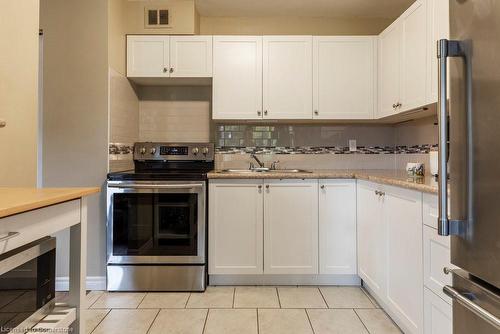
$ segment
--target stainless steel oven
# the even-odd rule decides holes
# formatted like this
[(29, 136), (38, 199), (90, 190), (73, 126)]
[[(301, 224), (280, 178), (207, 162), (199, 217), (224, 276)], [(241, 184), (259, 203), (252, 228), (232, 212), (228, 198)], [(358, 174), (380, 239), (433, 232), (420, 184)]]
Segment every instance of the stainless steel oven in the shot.
[(55, 304), (54, 300), (55, 294), (55, 238), (47, 237), (0, 255), (0, 333), (24, 333), (35, 325), (52, 310)]
[(108, 200), (109, 206), (107, 246), (108, 256), (108, 264), (205, 264), (206, 214), (206, 185), (204, 181), (108, 181)]

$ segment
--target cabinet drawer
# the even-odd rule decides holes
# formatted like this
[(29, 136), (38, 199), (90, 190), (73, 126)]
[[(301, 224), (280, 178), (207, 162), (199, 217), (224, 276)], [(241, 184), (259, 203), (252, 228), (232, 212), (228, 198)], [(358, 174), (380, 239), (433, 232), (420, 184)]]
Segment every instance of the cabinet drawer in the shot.
[(437, 224), (438, 216), (438, 199), (437, 195), (425, 193), (423, 195), (423, 224), (436, 229), (438, 228), (438, 222)]
[(430, 290), (424, 287), (424, 333), (433, 334), (452, 334), (453, 330), (452, 310), (452, 306), (444, 301), (435, 294)]
[(439, 236), (436, 230), (427, 226), (424, 226), (423, 254), (424, 256), (424, 285), (448, 303), (451, 304), (451, 300), (442, 290), (445, 285), (452, 285), (452, 279), (451, 275), (446, 275), (443, 270), (444, 267), (453, 268), (455, 267), (450, 264), (450, 237)]
[(0, 239), (10, 233), (17, 233), (11, 238), (4, 241), (0, 241), (0, 254), (4, 253), (46, 236), (50, 235), (65, 228), (80, 222), (80, 199), (70, 201), (27, 212), (7, 217), (0, 220)]

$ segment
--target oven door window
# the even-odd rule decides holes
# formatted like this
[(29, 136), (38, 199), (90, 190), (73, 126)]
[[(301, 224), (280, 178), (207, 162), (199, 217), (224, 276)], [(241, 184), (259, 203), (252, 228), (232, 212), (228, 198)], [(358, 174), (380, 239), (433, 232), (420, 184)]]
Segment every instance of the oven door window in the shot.
[(125, 256), (144, 255), (152, 255), (151, 253), (154, 248), (153, 235), (154, 214), (153, 207), (154, 199), (153, 194), (141, 193), (117, 193), (113, 195), (113, 254)]
[(193, 256), (197, 256), (197, 238), (198, 240), (197, 228), (198, 195), (189, 193), (163, 194), (155, 194), (154, 241), (155, 248), (165, 254), (172, 255)]

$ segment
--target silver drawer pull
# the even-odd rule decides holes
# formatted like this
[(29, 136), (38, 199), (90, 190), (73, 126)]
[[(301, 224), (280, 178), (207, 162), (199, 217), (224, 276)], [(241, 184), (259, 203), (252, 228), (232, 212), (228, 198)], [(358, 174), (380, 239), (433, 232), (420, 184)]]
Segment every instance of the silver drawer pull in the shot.
[(500, 331), (500, 319), (486, 310), (482, 308), (450, 286), (446, 285), (443, 290), (446, 294), (467, 309), (486, 321)]
[(2, 237), (0, 237), (0, 242), (2, 241), (6, 241), (19, 235), (21, 233), (17, 232), (7, 232), (9, 233), (4, 233), (0, 234), (1, 235), (6, 235)]
[(126, 184), (114, 183), (108, 182), (108, 187), (114, 188), (131, 189), (186, 189), (201, 188), (205, 185), (201, 184)]

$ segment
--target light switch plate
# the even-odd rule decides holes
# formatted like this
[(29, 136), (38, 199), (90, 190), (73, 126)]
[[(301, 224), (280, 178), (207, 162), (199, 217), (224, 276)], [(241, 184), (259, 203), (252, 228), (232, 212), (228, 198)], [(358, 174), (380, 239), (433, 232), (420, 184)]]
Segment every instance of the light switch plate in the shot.
[(353, 152), (357, 151), (357, 144), (355, 139), (351, 139), (353, 140), (349, 140), (349, 151)]

